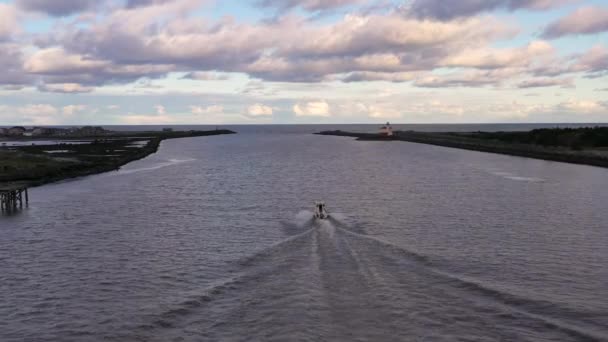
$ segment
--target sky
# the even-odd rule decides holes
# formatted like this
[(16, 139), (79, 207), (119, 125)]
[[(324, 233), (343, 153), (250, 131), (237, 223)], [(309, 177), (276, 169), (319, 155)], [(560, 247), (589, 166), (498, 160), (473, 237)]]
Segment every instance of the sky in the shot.
[(604, 0), (201, 0), (0, 0), (0, 125), (183, 124), (289, 124), (340, 123), (529, 123), (608, 122), (608, 2)]

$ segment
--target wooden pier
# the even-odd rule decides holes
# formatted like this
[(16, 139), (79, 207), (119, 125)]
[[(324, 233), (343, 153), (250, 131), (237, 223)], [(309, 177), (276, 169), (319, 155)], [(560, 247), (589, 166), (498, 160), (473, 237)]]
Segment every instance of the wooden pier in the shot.
[(28, 190), (26, 186), (19, 185), (9, 186), (0, 187), (0, 211), (12, 211), (21, 208), (25, 205), (27, 206), (29, 202), (29, 197)]

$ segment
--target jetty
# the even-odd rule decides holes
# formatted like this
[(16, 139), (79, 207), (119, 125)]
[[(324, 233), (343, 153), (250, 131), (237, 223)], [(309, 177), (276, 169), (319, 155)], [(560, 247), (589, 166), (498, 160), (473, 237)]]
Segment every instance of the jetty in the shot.
[(608, 168), (608, 127), (598, 127), (538, 129), (530, 131), (508, 132), (428, 132), (406, 131), (388, 131), (392, 134), (386, 134), (386, 125), (380, 133), (371, 133), (349, 132), (337, 130), (331, 131), (324, 131), (314, 134), (329, 136), (352, 137), (360, 141), (400, 141), (484, 152), (561, 162), (588, 165)]
[(0, 211), (10, 211), (22, 208), (24, 204), (27, 206), (29, 202), (29, 198), (28, 189), (26, 185), (5, 185), (0, 188)]

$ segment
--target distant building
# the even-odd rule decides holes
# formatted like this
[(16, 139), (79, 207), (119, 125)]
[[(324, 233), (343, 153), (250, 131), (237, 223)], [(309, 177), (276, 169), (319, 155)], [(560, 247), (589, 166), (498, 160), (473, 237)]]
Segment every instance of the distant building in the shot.
[(37, 127), (34, 127), (32, 131), (32, 135), (35, 136), (49, 136), (54, 135), (54, 134), (56, 130), (55, 128)]
[(26, 131), (26, 128), (20, 126), (16, 126), (9, 129), (8, 130), (8, 135), (13, 136), (23, 136)]
[(99, 126), (85, 126), (75, 130), (74, 134), (80, 136), (97, 136), (106, 134), (107, 132), (106, 130)]
[(173, 132), (173, 128), (163, 128), (163, 130), (161, 131), (166, 132)]
[(380, 129), (380, 133), (379, 134), (384, 136), (391, 137), (394, 135), (393, 129), (390, 123), (388, 122)]

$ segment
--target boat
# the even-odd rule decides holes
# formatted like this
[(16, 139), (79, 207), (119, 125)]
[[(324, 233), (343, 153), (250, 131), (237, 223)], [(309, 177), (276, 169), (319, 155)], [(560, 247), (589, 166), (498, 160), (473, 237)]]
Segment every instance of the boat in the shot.
[(328, 219), (329, 217), (329, 215), (326, 209), (325, 203), (321, 201), (317, 202), (315, 202), (315, 204), (314, 217), (317, 219)]

